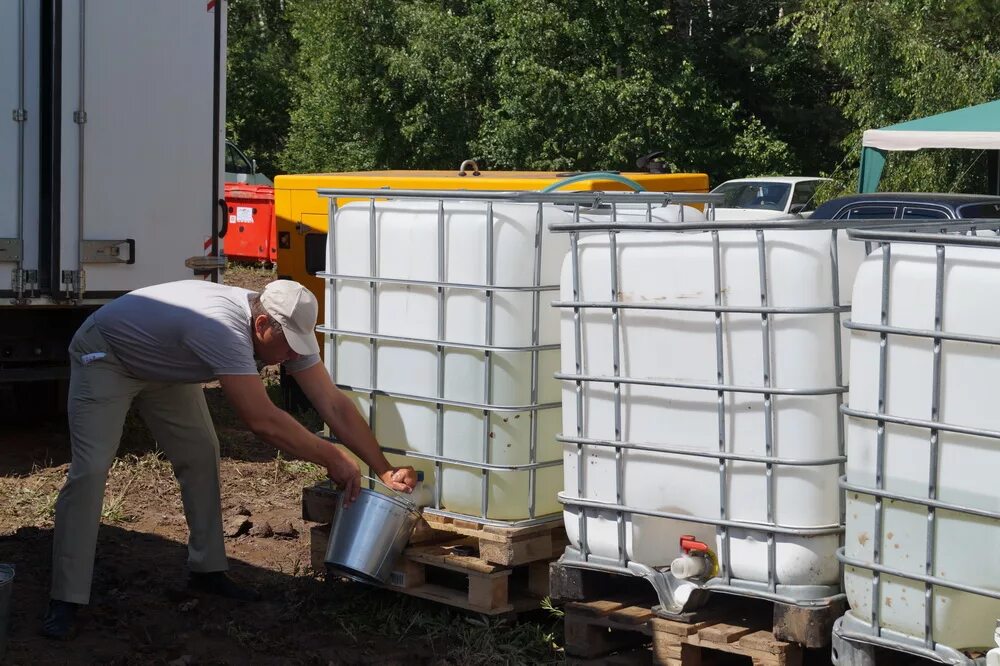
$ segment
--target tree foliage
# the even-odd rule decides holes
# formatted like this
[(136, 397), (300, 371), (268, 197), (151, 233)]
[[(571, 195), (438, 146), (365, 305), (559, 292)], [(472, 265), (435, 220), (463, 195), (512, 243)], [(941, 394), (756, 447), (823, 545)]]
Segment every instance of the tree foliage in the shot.
[(262, 172), (272, 174), (279, 170), (279, 156), (284, 147), (289, 130), (290, 95), (294, 84), (296, 43), (292, 40), (286, 0), (228, 0), (227, 75), (226, 129), (228, 137), (250, 153), (257, 161)]
[[(672, 169), (708, 172), (712, 179), (779, 173), (833, 174), (853, 190), (861, 131), (990, 99), (1000, 91), (1000, 28), (993, 0), (559, 0), (230, 0), (229, 130), (261, 161), (288, 172), (401, 168), (453, 168), (470, 156), (487, 168), (564, 170), (633, 169), (637, 157), (659, 149)], [(923, 189), (973, 186), (980, 170), (969, 168), (975, 154), (939, 151), (889, 162), (887, 186)]]
[(399, 2), (392, 0), (315, 0), (298, 2), (292, 7), (293, 35), (301, 45), (299, 61), (301, 77), (297, 87), (288, 146), (283, 156), (284, 167), (291, 171), (357, 170), (383, 168), (432, 168), (457, 167), (479, 122), (480, 105), (488, 90), (487, 55), (482, 48), (485, 17), (481, 11), (468, 11), (473, 2)]
[[(994, 0), (814, 0), (794, 18), (798, 38), (817, 41), (819, 55), (846, 79), (846, 85), (831, 96), (831, 103), (841, 109), (849, 124), (840, 145), (854, 166), (858, 164), (861, 133), (866, 129), (919, 118), (995, 99), (1000, 91), (1000, 18)], [(982, 155), (974, 151), (940, 150), (890, 156), (882, 186), (886, 190), (967, 191), (984, 188), (983, 169), (973, 169), (973, 162), (983, 163)], [(848, 186), (856, 182), (857, 166), (846, 172)]]

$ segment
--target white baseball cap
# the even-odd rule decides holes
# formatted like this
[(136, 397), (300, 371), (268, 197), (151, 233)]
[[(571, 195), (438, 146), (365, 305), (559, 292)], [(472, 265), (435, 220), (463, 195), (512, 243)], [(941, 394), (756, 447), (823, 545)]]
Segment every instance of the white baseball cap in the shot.
[(260, 296), (261, 305), (270, 316), (279, 323), (291, 349), (299, 355), (312, 355), (319, 354), (319, 347), (314, 330), (317, 322), (318, 310), (318, 301), (311, 291), (295, 281), (289, 280), (276, 280), (266, 285)]

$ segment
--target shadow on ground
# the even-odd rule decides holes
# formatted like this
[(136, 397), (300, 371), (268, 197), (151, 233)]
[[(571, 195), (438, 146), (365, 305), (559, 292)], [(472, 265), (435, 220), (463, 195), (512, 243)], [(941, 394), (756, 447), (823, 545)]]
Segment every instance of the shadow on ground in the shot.
[(362, 594), (384, 594), (355, 584), (325, 582), (308, 576), (295, 576), (231, 559), (233, 577), (260, 589), (266, 600), (248, 605), (186, 591), (186, 544), (102, 524), (91, 605), (80, 613), (77, 634), (71, 641), (55, 642), (38, 636), (37, 631), (48, 597), (52, 530), (27, 527), (0, 538), (0, 561), (13, 563), (17, 570), (13, 591), (11, 622), (5, 664), (63, 663), (165, 664), (180, 659), (199, 664), (281, 664), (441, 663), (423, 641), (415, 645), (362, 635), (345, 636), (330, 619), (330, 610)]

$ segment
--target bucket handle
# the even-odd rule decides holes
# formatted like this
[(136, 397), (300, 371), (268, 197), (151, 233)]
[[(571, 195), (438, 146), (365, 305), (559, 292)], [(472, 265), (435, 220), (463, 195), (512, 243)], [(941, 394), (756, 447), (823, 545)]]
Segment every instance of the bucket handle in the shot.
[(407, 508), (415, 513), (419, 513), (414, 502), (398, 491), (392, 488), (379, 479), (374, 477), (363, 474), (360, 474), (361, 478), (376, 482), (395, 496), (395, 498), (403, 502), (407, 505)]

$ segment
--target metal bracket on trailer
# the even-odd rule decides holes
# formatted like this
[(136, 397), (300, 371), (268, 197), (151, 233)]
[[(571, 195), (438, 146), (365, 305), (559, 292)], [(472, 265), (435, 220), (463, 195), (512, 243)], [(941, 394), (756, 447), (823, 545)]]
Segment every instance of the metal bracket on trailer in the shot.
[[(81, 263), (124, 263), (130, 265), (135, 264), (136, 252), (136, 244), (134, 239), (129, 238), (118, 240), (85, 240), (81, 242)], [(128, 251), (123, 257), (122, 246), (127, 246)]]
[(214, 270), (225, 268), (227, 259), (225, 255), (219, 256), (205, 255), (207, 256), (196, 256), (190, 257), (184, 261), (186, 267), (192, 270), (196, 273), (207, 272)]
[[(79, 247), (80, 265), (79, 270), (61, 270), (61, 281), (65, 299), (75, 301), (82, 299), (86, 291), (86, 271), (82, 268), (83, 264), (115, 264), (120, 263), (128, 265), (135, 265), (136, 255), (136, 244), (132, 238), (109, 240), (82, 240)], [(123, 253), (122, 246), (127, 246), (127, 251)]]
[(22, 255), (22, 243), (20, 238), (0, 238), (0, 262), (17, 262), (21, 261)]

